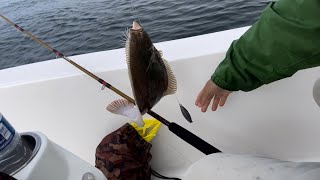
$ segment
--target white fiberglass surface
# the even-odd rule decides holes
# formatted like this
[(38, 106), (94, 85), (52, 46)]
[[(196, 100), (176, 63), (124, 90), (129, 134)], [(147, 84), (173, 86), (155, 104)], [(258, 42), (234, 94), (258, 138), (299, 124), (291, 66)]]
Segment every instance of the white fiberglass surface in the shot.
[[(174, 96), (166, 96), (152, 109), (168, 120), (175, 122), (189, 130), (223, 151), (231, 153), (251, 154), (278, 158), (288, 160), (298, 160), (320, 161), (320, 144), (317, 139), (320, 135), (320, 110), (313, 98), (313, 85), (320, 75), (319, 68), (308, 69), (297, 73), (291, 77), (259, 88), (249, 93), (243, 92), (233, 92), (224, 107), (215, 112), (202, 113), (194, 104), (198, 93), (219, 63), (223, 59), (229, 43), (241, 33), (240, 33), (224, 42), (222, 37), (216, 36), (214, 40), (220, 39), (221, 42), (214, 42), (209, 38), (185, 40), (182, 45), (179, 41), (162, 43), (158, 45), (164, 52), (164, 57), (168, 59), (177, 78), (178, 84), (177, 96), (180, 101), (189, 111), (194, 121), (191, 125), (182, 116), (177, 102)], [(48, 73), (45, 78), (32, 81), (31, 75), (27, 75), (28, 81), (12, 69), (6, 71), (10, 75), (14, 74), (22, 78), (15, 78), (17, 84), (11, 84), (3, 78), (1, 81), (3, 85), (0, 89), (0, 110), (18, 131), (40, 131), (47, 135), (50, 139), (87, 161), (94, 164), (95, 154), (95, 148), (104, 136), (128, 122), (127, 118), (112, 114), (106, 111), (106, 106), (112, 101), (120, 97), (107, 89), (102, 91), (100, 85), (89, 77), (80, 73), (54, 78), (54, 74)], [(152, 166), (161, 172), (180, 171), (182, 172), (194, 162), (204, 156), (200, 152), (180, 139), (172, 133), (163, 125), (157, 136), (152, 142)], [(117, 64), (118, 68), (104, 70), (103, 68), (95, 70), (98, 75), (122, 91), (132, 96), (130, 85), (125, 64)], [(185, 50), (202, 45), (203, 49), (193, 53), (179, 54)], [(210, 47), (219, 49), (220, 43), (223, 48), (216, 52), (210, 53)], [(49, 67), (44, 64), (43, 68), (49, 71)], [(25, 69), (32, 71), (32, 65)], [(90, 63), (82, 59), (78, 61), (82, 62)], [(69, 66), (66, 64), (57, 66)]]

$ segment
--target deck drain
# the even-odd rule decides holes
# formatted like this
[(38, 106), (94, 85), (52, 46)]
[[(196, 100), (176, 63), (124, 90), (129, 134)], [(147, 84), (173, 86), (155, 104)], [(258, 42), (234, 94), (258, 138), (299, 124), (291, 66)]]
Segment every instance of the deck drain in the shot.
[(85, 173), (82, 177), (82, 180), (94, 180), (95, 179), (93, 174), (89, 172)]

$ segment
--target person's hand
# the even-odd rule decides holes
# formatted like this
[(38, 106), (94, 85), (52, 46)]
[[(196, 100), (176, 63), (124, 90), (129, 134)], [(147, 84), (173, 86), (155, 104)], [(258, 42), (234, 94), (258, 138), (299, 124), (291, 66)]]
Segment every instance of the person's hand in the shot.
[(226, 90), (221, 88), (214, 83), (211, 79), (209, 79), (204, 87), (199, 94), (196, 100), (195, 105), (199, 107), (200, 107), (202, 112), (206, 112), (209, 105), (211, 101), (212, 98), (213, 100), (212, 110), (215, 111), (220, 104), (221, 108), (225, 103), (231, 91)]

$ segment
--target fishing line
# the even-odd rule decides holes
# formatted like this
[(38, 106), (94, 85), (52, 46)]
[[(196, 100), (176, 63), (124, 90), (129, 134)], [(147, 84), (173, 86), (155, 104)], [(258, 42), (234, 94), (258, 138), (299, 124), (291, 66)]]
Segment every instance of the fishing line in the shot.
[[(133, 13), (132, 13), (134, 17), (135, 15), (140, 25), (142, 26), (138, 13), (137, 8), (136, 10), (135, 5), (133, 1), (134, 0), (130, 0), (131, 4), (131, 8)], [(135, 18), (134, 20), (136, 20)]]
[[(186, 129), (177, 124), (173, 122), (170, 122), (150, 109), (147, 113), (151, 116), (159, 121), (168, 127), (171, 132), (175, 134), (189, 144), (196, 148), (200, 151), (207, 155), (218, 152), (221, 152), (210, 144), (205, 141)], [(122, 97), (126, 99), (130, 102), (134, 104), (135, 104), (135, 100), (130, 97), (104, 80), (87, 70), (64, 55), (60, 52), (53, 48), (36, 37), (18, 25), (14, 23), (5, 17), (1, 14), (0, 13), (0, 17), (20, 31), (28, 36), (55, 54), (59, 57), (62, 58), (80, 70), (94, 79), (101, 84), (102, 84), (102, 89), (108, 88)]]
[(182, 180), (179, 178), (171, 177), (167, 177), (162, 175), (155, 171), (156, 170), (151, 169), (151, 173), (152, 175), (161, 179), (176, 180)]

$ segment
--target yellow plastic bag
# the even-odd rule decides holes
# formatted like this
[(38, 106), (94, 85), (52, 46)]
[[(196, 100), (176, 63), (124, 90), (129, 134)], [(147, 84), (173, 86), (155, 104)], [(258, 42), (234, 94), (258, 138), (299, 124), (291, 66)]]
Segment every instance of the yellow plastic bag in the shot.
[(144, 119), (145, 125), (143, 127), (139, 127), (136, 123), (132, 123), (130, 124), (134, 127), (141, 137), (142, 137), (148, 142), (150, 142), (156, 135), (161, 126), (161, 122), (155, 119)]

